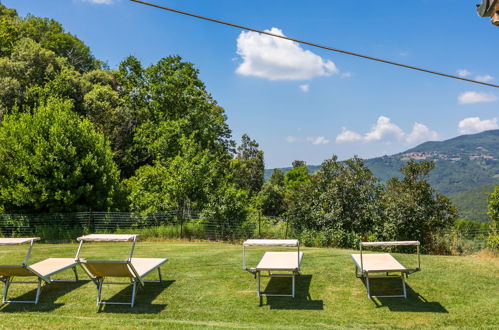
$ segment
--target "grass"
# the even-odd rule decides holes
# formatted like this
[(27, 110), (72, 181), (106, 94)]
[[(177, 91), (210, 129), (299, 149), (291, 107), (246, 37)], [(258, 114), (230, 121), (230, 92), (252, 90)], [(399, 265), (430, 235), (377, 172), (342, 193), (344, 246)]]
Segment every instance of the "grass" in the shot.
[[(255, 293), (256, 282), (250, 274), (241, 270), (241, 246), (221, 243), (170, 241), (172, 242), (139, 242), (134, 253), (138, 257), (166, 257), (171, 260), (161, 269), (165, 282), (161, 284), (149, 283), (138, 293), (135, 307), (117, 306), (105, 306), (99, 310), (95, 304), (96, 290), (93, 282), (83, 281), (76, 284), (53, 283), (44, 288), (38, 305), (6, 304), (0, 307), (0, 328), (155, 328), (312, 328), (325, 327), (388, 328), (411, 327), (423, 328), (450, 327), (495, 328), (499, 323), (499, 296), (497, 292), (499, 281), (499, 259), (489, 256), (421, 256), (422, 270), (408, 278), (408, 298), (385, 298), (378, 300), (368, 300), (363, 282), (354, 277), (354, 267), (349, 255), (353, 251), (337, 249), (306, 248), (302, 266), (302, 274), (297, 281), (297, 296), (293, 298), (264, 297), (262, 307)], [(118, 259), (126, 259), (130, 245), (122, 243), (88, 243), (82, 251), (82, 257), (93, 256), (103, 259), (111, 256)], [(49, 257), (70, 257), (76, 252), (77, 244), (36, 244), (33, 250), (31, 262), (35, 262)], [(19, 263), (24, 259), (26, 246), (0, 246), (0, 264)], [(130, 296), (130, 287), (113, 285), (104, 287), (103, 299), (127, 300)], [(9, 296), (14, 299), (30, 299), (34, 294), (34, 284), (13, 284)], [(371, 281), (378, 293), (393, 293), (400, 287), (391, 280), (379, 279)], [(289, 279), (274, 279), (264, 283), (268, 290), (288, 290)], [(251, 248), (248, 258), (250, 264), (256, 264), (265, 249)], [(416, 259), (414, 255), (396, 254), (407, 267), (413, 265)], [(72, 272), (63, 272), (60, 277), (70, 279)], [(80, 270), (80, 277), (86, 280), (84, 273)]]

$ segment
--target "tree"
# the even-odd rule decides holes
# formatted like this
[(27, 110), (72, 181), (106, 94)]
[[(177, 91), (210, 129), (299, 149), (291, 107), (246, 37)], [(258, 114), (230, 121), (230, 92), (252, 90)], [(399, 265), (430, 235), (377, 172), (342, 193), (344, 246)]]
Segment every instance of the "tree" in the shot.
[(236, 187), (231, 183), (226, 183), (218, 187), (210, 197), (211, 198), (199, 217), (207, 222), (208, 226), (208, 232), (217, 236), (223, 239), (229, 238), (239, 234), (235, 237), (240, 237), (244, 235), (242, 225), (247, 220), (248, 212), (249, 197), (247, 192)]
[(431, 243), (431, 235), (441, 229), (451, 226), (455, 221), (457, 217), (457, 211), (448, 198), (441, 194), (437, 193), (433, 187), (427, 182), (429, 173), (435, 166), (433, 162), (426, 161), (416, 162), (411, 160), (404, 166), (400, 169), (404, 176), (403, 179), (393, 178), (388, 181), (386, 191), (384, 195), (385, 216), (384, 220), (377, 229), (378, 234), (382, 240), (419, 240), (423, 245)]
[(251, 140), (247, 134), (243, 134), (241, 144), (238, 146), (236, 159), (232, 163), (233, 180), (237, 187), (245, 190), (249, 192), (251, 196), (255, 196), (260, 190), (264, 181), (264, 162), (263, 151), (258, 149), (259, 145), (255, 140)]
[(269, 181), (271, 184), (276, 185), (280, 187), (284, 187), (284, 175), (282, 171), (278, 169), (274, 169), (269, 180)]
[(216, 180), (225, 178), (220, 173), (223, 166), (212, 157), (208, 150), (203, 150), (191, 139), (183, 137), (181, 140), (182, 152), (177, 156), (160, 161), (156, 161), (153, 165), (145, 165), (138, 169), (135, 176), (124, 181), (129, 190), (130, 205), (133, 211), (144, 213), (160, 212), (173, 209), (187, 211), (192, 209), (199, 210), (203, 208), (213, 190), (216, 190), (219, 184)]
[(382, 188), (378, 180), (364, 163), (362, 159), (355, 157), (342, 162), (337, 161), (337, 157), (333, 156), (332, 158), (323, 162), (315, 178), (316, 195), (314, 200), (315, 222), (319, 228), (331, 228), (338, 229), (348, 232), (366, 236), (372, 231), (373, 225), (380, 217), (380, 199)]
[(499, 185), (496, 185), (493, 192), (489, 195), (488, 200), (488, 214), (492, 221), (499, 222)]
[(92, 124), (88, 120), (82, 119), (72, 111), (71, 102), (51, 99), (46, 104), (35, 109), (33, 115), (26, 113), (7, 115), (0, 126), (0, 204), (4, 212), (21, 213), (69, 212), (95, 210), (104, 211), (120, 207), (120, 194), (119, 173), (113, 161), (110, 147), (103, 136), (95, 131)]
[(132, 140), (124, 147), (124, 167), (126, 171), (125, 177), (132, 175), (137, 168), (147, 164), (153, 164), (156, 160), (174, 157), (178, 154), (181, 148), (179, 142), (182, 136), (191, 137), (203, 149), (209, 150), (219, 158), (230, 159), (230, 149), (233, 143), (230, 139), (230, 134), (223, 108), (217, 105), (198, 76), (199, 72), (192, 63), (184, 62), (179, 56), (163, 58), (153, 65), (144, 69), (136, 58), (130, 57), (121, 64), (116, 76), (116, 80), (120, 96), (123, 100), (130, 118)]

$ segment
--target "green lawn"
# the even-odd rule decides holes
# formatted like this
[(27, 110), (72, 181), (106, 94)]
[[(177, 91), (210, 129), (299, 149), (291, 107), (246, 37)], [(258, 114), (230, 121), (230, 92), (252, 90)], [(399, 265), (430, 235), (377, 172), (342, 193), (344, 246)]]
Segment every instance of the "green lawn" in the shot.
[[(302, 265), (302, 275), (297, 279), (297, 298), (264, 298), (262, 307), (255, 292), (256, 282), (251, 274), (241, 270), (241, 246), (221, 243), (177, 242), (139, 242), (134, 253), (138, 257), (166, 257), (170, 259), (162, 268), (164, 284), (147, 283), (144, 290), (139, 291), (134, 309), (124, 306), (106, 306), (99, 310), (95, 303), (96, 293), (95, 285), (87, 280), (83, 271), (79, 269), (80, 278), (86, 280), (76, 284), (54, 283), (44, 288), (38, 305), (8, 304), (0, 307), (0, 328), (150, 328), (154, 327), (171, 328), (224, 328), (273, 328), (366, 327), (392, 328), (399, 327), (470, 327), (491, 328), (499, 326), (499, 260), (490, 258), (439, 256), (421, 256), (422, 271), (408, 278), (408, 298), (385, 298), (373, 301), (368, 298), (362, 281), (354, 277), (354, 267), (349, 255), (353, 251), (321, 248), (304, 248), (305, 254)], [(82, 251), (82, 257), (88, 256), (126, 258), (130, 245), (122, 243), (89, 243)], [(33, 250), (31, 263), (50, 257), (72, 257), (76, 251), (77, 244), (36, 244)], [(19, 263), (23, 260), (26, 246), (0, 246), (0, 264)], [(130, 288), (125, 286), (104, 286), (103, 299), (129, 299)], [(33, 298), (35, 285), (18, 284), (11, 287), (9, 298)], [(388, 293), (398, 289), (399, 282), (392, 283), (392, 279), (372, 280), (376, 293)], [(289, 288), (290, 279), (272, 279), (267, 289), (277, 290)], [(251, 247), (249, 258), (254, 264), (260, 258), (264, 249)], [(414, 265), (415, 256), (399, 254), (395, 256), (407, 266)], [(60, 276), (69, 279), (73, 273), (67, 271)]]

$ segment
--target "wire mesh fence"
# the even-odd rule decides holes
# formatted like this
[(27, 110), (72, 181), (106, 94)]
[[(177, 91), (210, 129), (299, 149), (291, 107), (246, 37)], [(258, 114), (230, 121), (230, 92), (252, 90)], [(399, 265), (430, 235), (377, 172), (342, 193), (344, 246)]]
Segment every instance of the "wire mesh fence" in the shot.
[(0, 214), (0, 236), (7, 237), (32, 236), (38, 236), (47, 241), (66, 241), (87, 233), (137, 233), (146, 238), (177, 238), (209, 240), (236, 240), (248, 238), (285, 238), (289, 236), (289, 227), (287, 219), (283, 217), (258, 217), (252, 220), (243, 221), (236, 219), (226, 221), (201, 219), (200, 212), (190, 210), (186, 211), (171, 210), (164, 212), (145, 214), (122, 212), (86, 212), (39, 214)]
[[(191, 210), (172, 210), (164, 212), (145, 214), (122, 212), (90, 212), (35, 214), (0, 214), (0, 236), (7, 237), (35, 236), (40, 237), (47, 242), (54, 242), (73, 241), (76, 237), (90, 233), (132, 233), (137, 234), (146, 239), (189, 239), (219, 241), (236, 241), (251, 238), (299, 238), (304, 245), (317, 246), (349, 247), (355, 248), (357, 244), (335, 244), (333, 240), (326, 238), (324, 233), (297, 232), (291, 222), (297, 220), (293, 217), (273, 217), (256, 215), (247, 219), (238, 219), (226, 220), (214, 219), (208, 220), (203, 218), (200, 212)], [(470, 254), (485, 248), (490, 234), (489, 230), (472, 228), (453, 228), (437, 232), (434, 239), (433, 253), (444, 254)]]

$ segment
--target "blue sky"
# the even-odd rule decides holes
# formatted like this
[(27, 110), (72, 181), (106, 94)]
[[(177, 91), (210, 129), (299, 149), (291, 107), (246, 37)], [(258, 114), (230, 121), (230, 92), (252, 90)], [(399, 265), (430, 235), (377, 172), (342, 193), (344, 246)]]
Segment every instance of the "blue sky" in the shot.
[[(459, 135), (499, 128), (499, 89), (439, 77), (283, 41), (167, 12), (124, 0), (0, 0), (6, 7), (15, 8), (21, 16), (28, 14), (53, 18), (91, 47), (94, 55), (114, 68), (128, 55), (135, 55), (147, 66), (168, 55), (179, 55), (196, 65), (208, 90), (226, 111), (234, 139), (239, 140), (243, 132), (257, 140), (264, 151), (267, 168), (289, 166), (296, 158), (316, 165), (335, 154), (342, 160), (356, 155), (367, 158), (400, 152), (427, 140), (443, 140)], [(489, 19), (476, 16), (475, 1), (438, 0), (394, 1), (362, 1), (216, 0), (150, 0), (155, 3), (260, 29), (271, 30), (295, 38), (448, 73), (498, 84), (499, 28), (491, 25)]]

